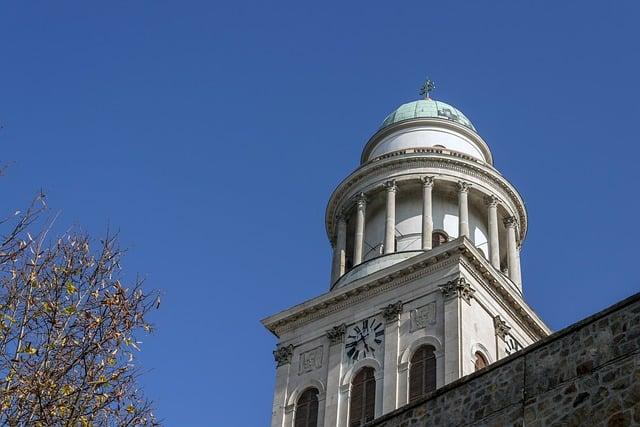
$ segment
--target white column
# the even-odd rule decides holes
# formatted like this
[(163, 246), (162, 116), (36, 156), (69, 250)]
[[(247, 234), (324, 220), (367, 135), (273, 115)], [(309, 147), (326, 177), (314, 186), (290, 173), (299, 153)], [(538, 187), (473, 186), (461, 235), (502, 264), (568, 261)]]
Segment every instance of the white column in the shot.
[(343, 215), (339, 215), (337, 219), (337, 226), (336, 241), (334, 247), (334, 254), (332, 279), (331, 282), (332, 284), (345, 273), (346, 259), (346, 221)]
[(516, 253), (516, 282), (520, 289), (522, 289), (522, 283), (521, 268), (520, 255), (522, 246), (520, 244), (517, 248)]
[(519, 266), (518, 251), (516, 239), (516, 235), (517, 219), (512, 216), (503, 219), (507, 232), (507, 244), (508, 266), (509, 277), (519, 288), (521, 285), (519, 277)]
[(403, 307), (402, 302), (400, 301), (388, 305), (383, 311), (383, 316), (385, 320), (384, 357), (383, 376), (383, 392), (382, 413), (388, 413), (398, 408), (398, 373), (399, 329), (399, 317)]
[(488, 218), (489, 248), (489, 258), (493, 267), (500, 271), (499, 235), (498, 228), (497, 208), (498, 202), (497, 197), (490, 195), (485, 198), (485, 202), (488, 207)]
[(327, 365), (328, 372), (326, 388), (326, 393), (324, 417), (323, 427), (338, 427), (340, 406), (341, 405), (339, 387), (342, 376), (342, 356), (344, 337), (346, 329), (346, 325), (342, 324), (327, 331), (327, 336), (329, 340), (329, 351)]
[(390, 180), (385, 183), (384, 186), (386, 190), (386, 208), (385, 227), (384, 250), (384, 254), (389, 254), (395, 252), (395, 232), (396, 216), (395, 199), (397, 188), (395, 180)]
[(363, 192), (358, 197), (356, 203), (357, 206), (356, 211), (355, 240), (354, 244), (354, 248), (353, 265), (355, 266), (361, 263), (363, 256), (364, 238), (365, 220), (366, 198)]
[(432, 191), (434, 183), (433, 177), (429, 176), (425, 176), (421, 178), (423, 185), (423, 199), (422, 222), (422, 249), (427, 250), (432, 249), (433, 220), (432, 213)]
[(272, 409), (272, 416), (271, 427), (283, 427), (285, 422), (285, 408), (287, 396), (290, 365), (293, 353), (293, 345), (287, 346), (278, 346), (273, 352), (275, 360), (277, 364), (274, 397)]
[(459, 228), (459, 237), (464, 236), (470, 238), (469, 228), (468, 205), (468, 190), (471, 184), (459, 180), (458, 185)]

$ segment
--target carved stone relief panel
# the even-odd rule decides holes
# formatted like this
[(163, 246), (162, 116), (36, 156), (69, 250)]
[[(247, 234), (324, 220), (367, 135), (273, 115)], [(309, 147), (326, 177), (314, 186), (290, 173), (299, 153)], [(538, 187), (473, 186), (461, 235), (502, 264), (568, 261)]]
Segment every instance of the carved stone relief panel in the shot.
[(425, 328), (436, 323), (436, 302), (432, 302), (420, 307), (410, 311), (410, 316), (411, 326), (410, 328), (411, 332), (421, 329)]
[(298, 375), (310, 372), (314, 370), (322, 367), (323, 350), (322, 345), (311, 350), (301, 353), (299, 359), (299, 366)]

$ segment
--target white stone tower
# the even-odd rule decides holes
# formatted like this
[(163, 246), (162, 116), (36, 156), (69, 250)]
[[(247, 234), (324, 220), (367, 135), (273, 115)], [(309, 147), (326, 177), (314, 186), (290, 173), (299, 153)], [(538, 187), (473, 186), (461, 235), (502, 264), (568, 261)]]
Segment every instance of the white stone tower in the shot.
[(271, 426), (303, 426), (346, 427), (359, 426), (528, 345), (551, 333), (523, 299), (519, 252), (527, 231), (527, 216), (523, 200), (514, 187), (494, 167), (490, 149), (463, 113), (448, 104), (429, 98), (434, 83), (427, 81), (421, 92), (425, 99), (404, 104), (389, 115), (363, 148), (360, 166), (339, 184), (331, 196), (326, 212), (326, 229), (334, 251), (330, 289), (326, 293), (262, 320), (264, 325), (280, 339), (274, 354), (277, 366)]

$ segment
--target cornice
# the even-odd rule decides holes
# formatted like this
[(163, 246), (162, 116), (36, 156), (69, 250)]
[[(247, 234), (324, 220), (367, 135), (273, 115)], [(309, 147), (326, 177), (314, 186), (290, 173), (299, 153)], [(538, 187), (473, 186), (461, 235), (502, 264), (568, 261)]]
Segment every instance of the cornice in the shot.
[[(474, 178), (503, 192), (503, 198), (509, 199), (516, 210), (519, 225), (520, 241), (524, 241), (528, 226), (526, 209), (523, 199), (517, 191), (500, 173), (490, 166), (478, 164), (444, 154), (422, 153), (414, 153), (381, 160), (377, 162), (364, 164), (353, 172), (339, 184), (330, 197), (325, 216), (326, 231), (330, 242), (334, 233), (336, 213), (344, 211), (351, 202), (353, 193), (361, 192), (363, 188), (357, 185), (367, 178), (375, 178), (387, 180), (391, 178), (388, 174), (398, 171), (402, 171), (412, 168), (436, 169), (440, 172), (447, 171), (457, 172)], [(397, 182), (403, 181), (402, 177), (394, 176)], [(424, 173), (431, 176), (433, 172), (428, 171)]]
[(502, 274), (497, 272), (475, 247), (468, 245), (460, 249), (462, 256), (461, 263), (472, 276), (487, 290), (494, 300), (501, 304), (504, 310), (512, 314), (512, 316), (522, 328), (530, 333), (533, 337), (540, 338), (550, 335), (551, 331), (544, 323), (526, 303), (523, 299), (519, 291)]
[(428, 275), (438, 270), (461, 263), (473, 274), (475, 278), (492, 292), (517, 319), (522, 318), (524, 328), (541, 337), (548, 335), (550, 331), (521, 298), (508, 288), (508, 284), (480, 260), (480, 256), (467, 238), (460, 238), (425, 253), (424, 259), (420, 259), (420, 255), (355, 281), (344, 287), (336, 289), (262, 320), (263, 325), (278, 337), (285, 333), (298, 328), (310, 322), (342, 310), (407, 283)]

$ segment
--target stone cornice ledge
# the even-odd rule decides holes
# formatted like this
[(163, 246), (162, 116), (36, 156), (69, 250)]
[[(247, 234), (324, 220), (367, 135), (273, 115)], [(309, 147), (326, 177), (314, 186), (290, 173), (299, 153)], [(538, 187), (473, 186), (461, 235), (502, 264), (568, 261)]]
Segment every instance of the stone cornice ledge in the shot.
[(467, 267), (473, 276), (481, 283), (489, 285), (488, 290), (493, 294), (497, 301), (505, 303), (504, 308), (516, 315), (513, 318), (525, 320), (520, 325), (526, 330), (532, 331), (539, 339), (553, 333), (523, 299), (521, 293), (510, 280), (496, 270), (477, 248), (476, 248), (467, 240), (468, 244), (460, 247), (459, 249), (463, 256), (462, 264)]
[(371, 297), (431, 273), (439, 269), (464, 260), (482, 275), (488, 274), (493, 280), (484, 279), (494, 288), (496, 293), (517, 313), (524, 317), (527, 328), (535, 330), (542, 336), (548, 335), (549, 331), (546, 326), (525, 303), (517, 292), (508, 288), (509, 283), (481, 262), (484, 258), (468, 239), (458, 238), (434, 249), (359, 279), (343, 287), (335, 289), (262, 320), (263, 325), (277, 337), (288, 331), (314, 320), (358, 303)]

